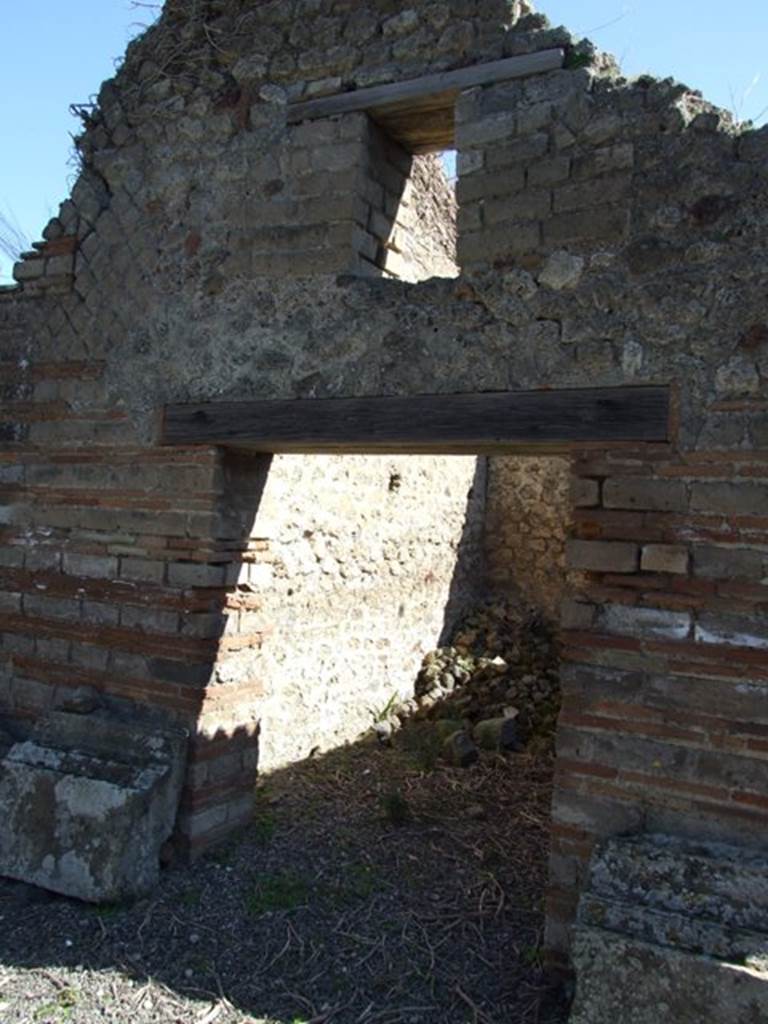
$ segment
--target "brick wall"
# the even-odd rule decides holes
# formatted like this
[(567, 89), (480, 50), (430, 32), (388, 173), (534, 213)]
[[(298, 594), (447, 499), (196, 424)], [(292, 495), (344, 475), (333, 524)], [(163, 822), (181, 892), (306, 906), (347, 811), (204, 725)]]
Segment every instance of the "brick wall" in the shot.
[[(542, 367), (541, 348), (556, 342), (595, 380), (606, 380), (618, 368), (626, 380), (677, 384), (672, 445), (576, 456), (571, 485), (573, 524), (567, 551), (573, 594), (562, 606), (564, 708), (560, 725), (553, 821), (547, 945), (555, 963), (567, 963), (571, 923), (593, 843), (606, 835), (655, 831), (764, 846), (768, 791), (765, 698), (768, 645), (765, 623), (765, 463), (763, 337), (764, 304), (752, 302), (748, 271), (727, 299), (705, 300), (713, 261), (749, 260), (761, 213), (747, 208), (766, 134), (739, 138), (727, 117), (675, 82), (597, 80), (585, 69), (465, 92), (458, 103), (459, 187), (459, 260), (471, 280), (484, 281), (490, 266), (506, 285), (493, 292), (493, 309), (504, 322), (526, 332), (530, 365)], [(602, 266), (602, 282), (585, 283), (584, 275)], [(738, 292), (739, 316), (724, 310)], [(536, 333), (523, 310), (537, 310)]]
[(568, 549), (569, 567), (577, 573), (579, 587), (564, 605), (562, 620), (564, 708), (559, 729), (557, 784), (554, 809), (548, 944), (561, 954), (568, 947), (567, 931), (594, 840), (620, 832), (654, 831), (764, 846), (768, 816), (768, 633), (765, 616), (765, 582), (768, 577), (766, 484), (768, 463), (765, 452), (700, 451), (678, 455), (659, 449), (583, 457), (574, 463), (574, 534)]

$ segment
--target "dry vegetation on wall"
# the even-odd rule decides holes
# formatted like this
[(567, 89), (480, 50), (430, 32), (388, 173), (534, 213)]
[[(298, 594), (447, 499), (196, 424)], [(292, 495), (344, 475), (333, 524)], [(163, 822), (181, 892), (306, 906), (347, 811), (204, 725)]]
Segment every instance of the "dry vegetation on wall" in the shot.
[[(255, 4), (248, 0), (166, 0), (165, 4), (135, 2), (136, 9), (161, 15), (129, 47), (117, 81), (121, 106), (139, 120), (148, 121), (152, 111), (167, 115), (172, 93), (181, 98), (199, 88), (218, 97), (219, 109), (240, 107), (243, 124), (248, 121), (248, 107), (258, 96), (261, 83), (283, 86), (289, 99), (366, 86), (398, 76), (415, 77), (424, 72), (425, 61), (436, 70), (505, 55), (505, 29), (514, 26), (531, 32), (546, 26), (546, 19), (533, 13), (528, 0), (486, 0), (466, 6), (461, 19), (455, 22), (445, 4), (436, 3), (404, 12), (382, 1), (364, 6), (327, 0), (306, 4), (306, 16), (301, 18), (301, 0), (276, 0)], [(93, 147), (100, 148), (110, 127), (109, 108), (116, 98), (110, 83), (99, 97), (101, 104), (76, 104), (73, 108), (94, 136), (82, 142), (86, 163)]]
[(12, 262), (18, 260), (22, 252), (28, 249), (30, 244), (21, 229), (11, 216), (7, 215), (0, 210), (0, 253)]

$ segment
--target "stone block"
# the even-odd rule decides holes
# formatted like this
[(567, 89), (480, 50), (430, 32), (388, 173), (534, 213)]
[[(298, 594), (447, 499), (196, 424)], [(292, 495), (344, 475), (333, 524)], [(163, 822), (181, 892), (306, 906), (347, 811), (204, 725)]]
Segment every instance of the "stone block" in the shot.
[(355, 168), (359, 164), (363, 152), (360, 144), (353, 142), (348, 142), (337, 144), (327, 144), (313, 148), (311, 164), (312, 168), (331, 172), (344, 171)]
[(630, 219), (629, 211), (620, 207), (602, 206), (591, 210), (562, 213), (551, 218), (545, 226), (545, 239), (548, 245), (561, 245), (569, 243), (601, 241), (605, 242), (620, 241), (625, 238), (628, 232)]
[(578, 570), (623, 573), (632, 573), (638, 570), (638, 545), (629, 542), (570, 540), (567, 547), (568, 568)]
[(578, 977), (576, 997), (569, 1024), (614, 1024), (618, 1021), (634, 1024), (742, 1024), (768, 1019), (768, 973), (711, 958), (658, 946), (596, 929), (576, 927), (572, 961)]
[(583, 630), (592, 628), (595, 617), (595, 608), (592, 604), (582, 603), (571, 599), (567, 599), (562, 602), (560, 621), (561, 628), (565, 630)]
[(38, 257), (24, 260), (15, 264), (13, 268), (13, 276), (16, 281), (22, 283), (29, 281), (40, 279), (44, 274), (45, 264), (43, 259)]
[(4, 591), (0, 591), (0, 612), (7, 613), (16, 613), (20, 611), (21, 605), (21, 594)]
[(24, 559), (24, 549), (20, 547), (0, 547), (0, 567), (13, 568), (17, 568), (22, 566)]
[(608, 605), (600, 609), (598, 617), (600, 628), (611, 634), (640, 637), (658, 637), (666, 639), (684, 639), (689, 636), (691, 625), (691, 616), (686, 612), (676, 612), (653, 608), (618, 605)]
[(476, 173), (467, 178), (459, 178), (457, 185), (457, 197), (460, 204), (501, 196), (514, 195), (525, 187), (525, 169), (521, 167), (512, 167), (493, 173)]
[(688, 571), (689, 557), (687, 548), (680, 545), (651, 544), (643, 547), (641, 555), (641, 569), (648, 572), (686, 575)]
[(60, 255), (48, 259), (46, 263), (46, 274), (52, 276), (66, 274), (72, 274), (74, 266), (74, 257), (71, 255)]
[(550, 254), (537, 276), (539, 284), (557, 291), (575, 288), (580, 282), (585, 266), (585, 259), (563, 251), (557, 251)]
[(546, 74), (527, 77), (523, 82), (526, 101), (533, 102), (554, 101), (561, 103), (571, 94), (589, 91), (592, 85), (591, 74), (587, 69), (564, 69)]
[(610, 839), (595, 849), (579, 907), (572, 951), (578, 986), (570, 1024), (612, 1024), (617, 1020), (641, 1024), (704, 1024), (743, 1024), (765, 1020), (768, 1013), (768, 860), (764, 851), (655, 834)]
[(461, 151), (457, 153), (457, 172), (459, 177), (466, 176), (476, 173), (482, 170), (484, 166), (484, 155), (482, 151), (471, 151), (463, 152)]
[(640, 509), (652, 511), (675, 512), (687, 511), (688, 503), (685, 483), (678, 481), (658, 480), (645, 477), (636, 477), (618, 478), (614, 477), (605, 481), (603, 487), (603, 503), (606, 508), (619, 509)]
[[(588, 891), (607, 900), (613, 900), (624, 905), (643, 906), (659, 914), (669, 914), (720, 922), (734, 928), (755, 932), (768, 932), (768, 854), (763, 850), (737, 847), (717, 842), (700, 843), (661, 834), (644, 835), (610, 839), (598, 848), (591, 863)], [(697, 940), (695, 945), (701, 951), (713, 954), (717, 951)], [(658, 941), (662, 935), (651, 935), (642, 929), (636, 935)]]
[(359, 142), (364, 142), (368, 139), (370, 127), (368, 115), (364, 112), (353, 112), (341, 115), (338, 119), (339, 131), (339, 135), (342, 140), (350, 142), (354, 141)]
[(737, 578), (755, 580), (763, 580), (768, 572), (768, 554), (759, 550), (729, 546), (702, 545), (694, 547), (693, 554), (694, 567), (696, 575), (707, 578), (726, 579)]
[(568, 179), (570, 175), (571, 163), (571, 158), (567, 156), (559, 156), (540, 161), (531, 165), (528, 169), (528, 183), (533, 186), (544, 186), (558, 184)]
[(754, 616), (730, 614), (710, 613), (700, 615), (696, 627), (696, 641), (703, 643), (743, 647), (761, 650), (768, 650), (768, 624), (762, 612), (757, 612)]
[(250, 264), (253, 275), (276, 276), (311, 276), (323, 273), (341, 273), (347, 270), (354, 259), (349, 238), (346, 247), (341, 249), (331, 245), (303, 250), (286, 247), (286, 251), (253, 253)]
[(514, 111), (505, 111), (492, 114), (479, 120), (457, 126), (456, 139), (457, 147), (462, 150), (504, 140), (514, 136), (516, 131), (517, 116)]
[(570, 499), (572, 504), (578, 508), (583, 508), (596, 507), (600, 502), (600, 485), (599, 481), (592, 479), (580, 477), (572, 477), (570, 484)]
[(84, 600), (82, 605), (81, 614), (82, 619), (90, 626), (117, 626), (120, 616), (120, 606), (116, 604)]
[(224, 566), (204, 563), (169, 563), (168, 580), (170, 586), (182, 588), (201, 587), (220, 587), (225, 584), (226, 572)]
[(528, 134), (538, 132), (544, 129), (553, 122), (553, 104), (546, 102), (529, 105), (522, 105), (517, 109), (518, 125), (518, 131), (522, 134)]
[(513, 165), (537, 161), (546, 155), (549, 145), (549, 136), (544, 133), (537, 133), (529, 136), (517, 139), (505, 145), (495, 146), (486, 151), (486, 164), (491, 171)]
[(726, 483), (709, 483), (697, 482), (691, 486), (691, 509), (696, 512), (729, 514), (764, 515), (768, 505), (768, 484)]
[(472, 735), (478, 746), (482, 749), (493, 751), (515, 751), (523, 749), (524, 744), (520, 724), (516, 715), (511, 717), (487, 719), (476, 723), (472, 731)]
[(53, 711), (40, 721), (28, 740), (14, 744), (0, 763), (0, 804), (5, 809), (0, 830), (0, 874), (90, 902), (113, 902), (146, 894), (158, 881), (160, 847), (173, 830), (185, 766), (186, 738), (182, 733), (159, 728), (153, 723), (125, 722), (108, 713), (76, 714)]
[(75, 576), (105, 579), (113, 579), (117, 577), (118, 571), (118, 561), (116, 557), (111, 557), (65, 552), (63, 556), (63, 569), (66, 574)]
[(616, 171), (631, 170), (634, 165), (634, 146), (631, 142), (597, 149), (575, 160), (573, 166), (573, 177), (582, 179)]
[(149, 608), (137, 606), (123, 605), (120, 611), (120, 626), (152, 633), (175, 634), (179, 627), (179, 613), (174, 610), (168, 610), (160, 608)]
[(628, 195), (631, 184), (631, 178), (628, 174), (618, 177), (602, 178), (576, 183), (561, 187), (554, 192), (554, 208), (557, 213), (590, 209), (601, 204), (619, 202)]
[(519, 223), (509, 222), (501, 226), (459, 237), (458, 243), (459, 261), (460, 265), (490, 263), (497, 259), (511, 259), (539, 249), (541, 228), (537, 222)]
[(120, 563), (120, 578), (134, 582), (163, 583), (167, 564), (164, 561), (123, 557)]
[(470, 206), (459, 208), (457, 216), (457, 225), (459, 233), (474, 232), (482, 230), (482, 222), (481, 205), (475, 204)]
[[(755, 930), (732, 926), (724, 921), (716, 921), (689, 911), (672, 911), (649, 906), (645, 903), (622, 902), (612, 897), (586, 892), (582, 898), (579, 913), (580, 920), (584, 924), (631, 935), (635, 938), (668, 946), (684, 946), (689, 952), (705, 952), (709, 956), (716, 956), (745, 963), (749, 958), (768, 957), (768, 936)], [(697, 898), (705, 906), (709, 901), (707, 893), (698, 893)], [(653, 882), (649, 879), (649, 893), (655, 892)]]
[(73, 600), (43, 596), (38, 594), (26, 593), (23, 599), (24, 614), (31, 617), (52, 618), (74, 621), (78, 621), (81, 617), (81, 603), (77, 600)]
[(513, 196), (486, 201), (483, 208), (483, 216), (486, 224), (493, 225), (503, 222), (517, 222), (538, 221), (547, 217), (551, 211), (551, 195), (549, 191), (541, 190), (525, 190)]

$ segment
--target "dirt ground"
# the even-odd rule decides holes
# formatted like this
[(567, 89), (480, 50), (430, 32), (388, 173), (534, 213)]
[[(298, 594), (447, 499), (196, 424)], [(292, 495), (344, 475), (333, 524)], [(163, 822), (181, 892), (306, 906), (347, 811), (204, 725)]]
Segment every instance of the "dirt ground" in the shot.
[(405, 730), (391, 750), (368, 740), (291, 767), (261, 781), (254, 824), (234, 842), (192, 865), (167, 868), (157, 892), (132, 906), (96, 908), (11, 882), (0, 882), (0, 1024), (127, 1024), (450, 1024), (563, 1024), (568, 1016), (557, 989), (548, 988), (540, 960), (551, 782), (551, 762), (547, 756), (487, 754), (471, 768), (449, 768), (435, 761), (416, 733)]

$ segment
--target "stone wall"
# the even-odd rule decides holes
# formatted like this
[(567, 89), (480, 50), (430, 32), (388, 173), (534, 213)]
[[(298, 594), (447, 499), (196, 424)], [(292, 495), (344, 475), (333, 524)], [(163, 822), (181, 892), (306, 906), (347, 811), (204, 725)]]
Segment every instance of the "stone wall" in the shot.
[[(399, 195), (387, 196), (387, 203), (395, 210), (394, 221), (389, 227), (389, 235), (382, 231), (381, 242), (383, 249), (382, 265), (387, 275), (415, 283), (433, 276), (458, 277), (456, 261), (456, 233), (457, 205), (454, 187), (447, 180), (441, 158), (437, 156), (420, 156), (412, 158), (409, 177)], [(381, 226), (388, 224), (385, 218)]]
[[(396, 5), (382, 0), (360, 12), (339, 1), (250, 5), (210, 0), (168, 6), (159, 26), (129, 48), (125, 64), (86, 118), (82, 172), (52, 231), (76, 238), (74, 278), (63, 295), (28, 286), (0, 294), (2, 397), (0, 473), (0, 707), (13, 722), (33, 719), (60, 690), (87, 683), (117, 700), (152, 705), (189, 724), (192, 754), (182, 825), (191, 843), (204, 844), (247, 818), (264, 679), (260, 667), (268, 626), (257, 596), (239, 583), (244, 567), (262, 561), (270, 545), (252, 531), (267, 477), (250, 458), (222, 450), (159, 447), (159, 414), (167, 402), (440, 393), (599, 386), (669, 385), (675, 402), (669, 444), (575, 451), (573, 566), (579, 591), (565, 613), (565, 703), (554, 814), (548, 944), (555, 958), (567, 958), (569, 926), (591, 850), (599, 837), (651, 828), (766, 846), (765, 548), (768, 543), (768, 322), (764, 252), (768, 222), (768, 131), (744, 131), (681, 84), (644, 78), (629, 83), (591, 49), (510, 3)], [(358, 201), (369, 180), (371, 127), (362, 115), (341, 119), (333, 131), (353, 133), (348, 149), (295, 144), (305, 126), (289, 127), (285, 104), (296, 95), (383, 81), (555, 45), (567, 48), (565, 68), (517, 82), (469, 90), (457, 102), (460, 279), (407, 282), (348, 272), (360, 263)], [(304, 208), (314, 158), (322, 165), (314, 186), (328, 202)]]
[(495, 457), (489, 460), (487, 505), (485, 526), (486, 584), (493, 591), (518, 598), (542, 612), (549, 620), (557, 620), (566, 585), (566, 541), (570, 526), (570, 464), (565, 458)]
[(264, 642), (259, 670), (265, 689), (261, 712), (261, 767), (264, 771), (307, 755), (312, 748), (329, 749), (371, 727), (374, 712), (384, 707), (394, 696), (411, 697), (422, 657), (436, 646), (459, 612), (471, 605), (482, 584), (482, 537), (485, 497), (484, 462), (469, 458), (326, 456), (282, 456), (274, 459), (254, 528), (255, 536), (269, 538), (269, 559), (255, 564), (256, 593), (272, 634)]

